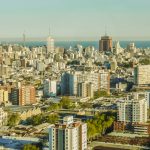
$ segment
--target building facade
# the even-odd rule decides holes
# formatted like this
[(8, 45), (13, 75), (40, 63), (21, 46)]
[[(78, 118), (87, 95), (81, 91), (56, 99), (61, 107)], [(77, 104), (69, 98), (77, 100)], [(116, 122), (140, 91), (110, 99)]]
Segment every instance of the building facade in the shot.
[(7, 124), (7, 112), (4, 111), (3, 108), (0, 108), (0, 127)]
[(44, 87), (43, 92), (45, 97), (56, 96), (57, 92), (57, 82), (54, 80), (46, 79), (44, 82)]
[(91, 98), (92, 96), (94, 91), (103, 90), (107, 91), (108, 94), (110, 91), (110, 76), (108, 71), (101, 70), (98, 72), (80, 72), (82, 71), (70, 72), (71, 73), (65, 72), (67, 73), (62, 74), (61, 81), (61, 94), (64, 95), (84, 97), (86, 96), (88, 92), (86, 91), (90, 91), (90, 96)]
[(9, 97), (8, 90), (1, 89), (0, 92), (0, 104), (4, 104), (8, 103), (9, 99)]
[(84, 123), (77, 121), (76, 122), (73, 120), (73, 116), (68, 116), (63, 118), (63, 122), (62, 124), (58, 124), (52, 125), (51, 126), (49, 129), (49, 150), (86, 150), (87, 148), (87, 127), (86, 123)]
[(111, 51), (113, 46), (112, 41), (112, 37), (108, 36), (104, 36), (100, 38), (102, 39), (99, 41), (99, 51)]
[(117, 105), (118, 111), (118, 121), (123, 122), (140, 123), (146, 123), (147, 121), (147, 102), (145, 98), (141, 99), (131, 99), (127, 98), (126, 100), (122, 100), (118, 101)]
[(22, 86), (19, 90), (19, 105), (23, 106), (24, 105), (28, 105), (35, 104), (36, 103), (35, 92), (35, 87), (33, 86)]
[(140, 65), (134, 68), (134, 80), (136, 85), (141, 86), (146, 85), (150, 85), (150, 65)]
[(54, 51), (54, 39), (53, 38), (49, 36), (47, 39), (47, 53), (53, 53)]
[(114, 131), (128, 131), (136, 133), (145, 134), (150, 134), (150, 124), (147, 123), (147, 118), (148, 120), (147, 113), (147, 102), (145, 98), (144, 96), (143, 98), (143, 94), (135, 93), (134, 94), (127, 97), (126, 99), (118, 101), (117, 104), (117, 109), (118, 107), (117, 114), (117, 120), (118, 121), (114, 122)]

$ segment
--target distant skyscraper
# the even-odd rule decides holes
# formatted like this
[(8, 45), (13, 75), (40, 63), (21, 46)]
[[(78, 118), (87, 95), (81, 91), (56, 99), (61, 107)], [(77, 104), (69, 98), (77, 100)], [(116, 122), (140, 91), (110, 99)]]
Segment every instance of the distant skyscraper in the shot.
[(112, 37), (106, 35), (100, 38), (102, 39), (99, 41), (99, 51), (111, 51), (112, 49)]
[(50, 36), (50, 32), (49, 30), (49, 35), (47, 39), (47, 53), (53, 53), (54, 51), (54, 39)]

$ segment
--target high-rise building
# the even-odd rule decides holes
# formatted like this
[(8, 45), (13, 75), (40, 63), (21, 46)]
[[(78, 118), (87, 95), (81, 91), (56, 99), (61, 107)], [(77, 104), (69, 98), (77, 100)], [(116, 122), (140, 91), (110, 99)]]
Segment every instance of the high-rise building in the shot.
[(63, 123), (52, 125), (50, 126), (49, 131), (49, 150), (86, 150), (87, 148), (87, 124), (80, 121), (75, 121), (73, 120), (73, 116), (68, 116), (63, 118)]
[(78, 83), (77, 92), (77, 96), (80, 97), (87, 97), (87, 86), (85, 82), (80, 82), (82, 83)]
[(150, 65), (140, 65), (134, 68), (134, 78), (135, 84), (139, 85), (138, 86), (142, 85), (140, 86), (145, 85), (150, 85)]
[[(74, 96), (78, 96), (78, 92), (79, 93), (80, 93), (79, 95), (86, 95), (86, 88), (85, 84), (91, 83), (92, 85), (92, 91), (105, 90), (108, 94), (110, 91), (110, 76), (108, 71), (101, 70), (98, 72), (80, 72), (82, 71), (70, 72), (71, 73), (65, 72), (67, 73), (62, 74), (61, 81), (61, 94), (64, 95)], [(79, 91), (80, 90), (82, 91)], [(84, 94), (83, 93), (84, 91)]]
[(146, 91), (145, 94), (145, 96), (147, 103), (148, 110), (150, 107), (150, 91)]
[(147, 121), (147, 102), (145, 98), (144, 97), (142, 98), (137, 97), (139, 96), (135, 97), (135, 95), (133, 99), (128, 97), (127, 99), (118, 101), (117, 105), (118, 109), (118, 121), (122, 122), (139, 123), (146, 123)]
[(17, 88), (12, 88), (10, 96), (10, 100), (12, 104), (13, 105), (19, 105), (19, 89)]
[(111, 51), (113, 46), (112, 41), (112, 37), (108, 36), (104, 36), (100, 38), (102, 39), (99, 41), (99, 51)]
[(54, 39), (53, 38), (49, 36), (47, 39), (47, 53), (53, 53), (54, 51)]
[(93, 98), (94, 94), (93, 88), (93, 84), (92, 83), (80, 82), (82, 83), (78, 83), (77, 90), (77, 96), (80, 97), (88, 97)]
[(119, 131), (126, 131), (134, 133), (143, 134), (150, 134), (150, 124), (147, 123), (147, 102), (145, 98), (145, 94), (141, 93), (133, 93), (133, 94), (127, 97), (126, 99), (118, 101), (117, 106), (118, 109), (117, 122), (114, 122), (114, 130), (118, 132)]
[(34, 104), (36, 103), (35, 92), (35, 87), (33, 86), (22, 86), (19, 90), (19, 105), (23, 105), (21, 106), (25, 105), (29, 105)]
[(54, 80), (46, 79), (44, 82), (44, 87), (43, 92), (45, 97), (56, 96), (57, 92), (57, 82)]

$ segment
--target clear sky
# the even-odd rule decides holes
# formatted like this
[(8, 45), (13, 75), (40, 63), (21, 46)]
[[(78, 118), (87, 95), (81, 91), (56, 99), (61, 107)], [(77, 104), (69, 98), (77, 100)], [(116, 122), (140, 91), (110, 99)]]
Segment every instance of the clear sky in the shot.
[(107, 28), (107, 33), (115, 37), (123, 38), (128, 37), (130, 38), (135, 37), (143, 39), (145, 38), (150, 39), (150, 0), (0, 0), (0, 38), (5, 38), (12, 37), (16, 38), (21, 37), (25, 29), (27, 37), (45, 37), (48, 35), (49, 25), (51, 28), (51, 34), (56, 38), (67, 38), (78, 39), (82, 38), (89, 39), (96, 39), (105, 34), (105, 25)]

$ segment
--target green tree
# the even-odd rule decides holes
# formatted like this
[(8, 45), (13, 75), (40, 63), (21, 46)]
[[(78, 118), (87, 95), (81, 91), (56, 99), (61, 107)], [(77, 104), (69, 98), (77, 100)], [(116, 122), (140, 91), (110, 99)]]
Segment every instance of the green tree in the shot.
[(46, 110), (46, 111), (50, 111), (57, 110), (59, 109), (59, 105), (55, 103), (52, 103)]
[(26, 144), (25, 146), (24, 144), (23, 150), (41, 150), (39, 148), (34, 145), (30, 144)]
[(70, 109), (72, 106), (72, 101), (67, 97), (63, 97), (60, 102), (60, 104), (61, 108), (68, 109)]
[(111, 114), (103, 113), (101, 114), (95, 115), (93, 119), (87, 121), (88, 133), (88, 138), (91, 138), (98, 134), (101, 135), (102, 135), (106, 134), (106, 130), (110, 128), (111, 126), (112, 128), (112, 125), (115, 119), (115, 116)]
[(43, 123), (43, 115), (41, 114), (37, 115), (36, 115), (30, 118), (29, 118), (26, 120), (28, 124), (34, 125), (35, 126)]
[(50, 115), (49, 115), (45, 117), (45, 121), (49, 123), (54, 124), (58, 121), (59, 117), (57, 114), (52, 114)]
[(145, 65), (149, 65), (150, 63), (150, 59), (148, 58), (144, 58), (146, 59), (142, 59), (138, 62), (140, 62), (140, 64)]
[(90, 122), (87, 122), (87, 133), (88, 139), (92, 138), (93, 136), (94, 135), (95, 135), (97, 131), (95, 125)]
[(101, 90), (99, 90), (95, 92), (94, 95), (94, 99), (100, 98), (101, 97), (105, 97), (109, 96), (107, 92), (108, 91)]
[(21, 119), (19, 114), (17, 113), (12, 113), (14, 114), (10, 114), (8, 118), (8, 126), (14, 127), (14, 126), (18, 125)]

